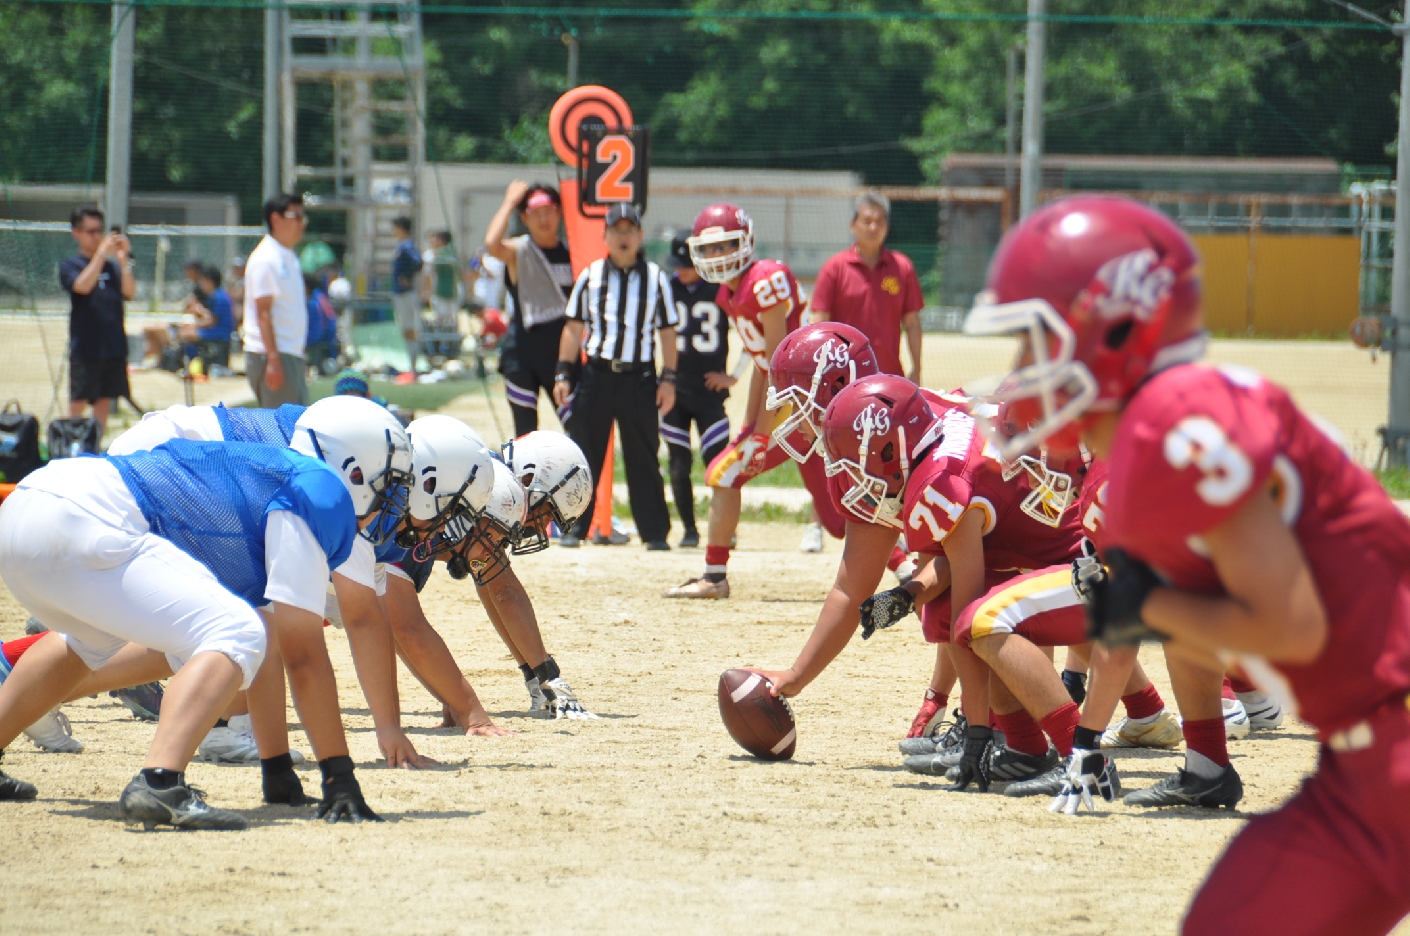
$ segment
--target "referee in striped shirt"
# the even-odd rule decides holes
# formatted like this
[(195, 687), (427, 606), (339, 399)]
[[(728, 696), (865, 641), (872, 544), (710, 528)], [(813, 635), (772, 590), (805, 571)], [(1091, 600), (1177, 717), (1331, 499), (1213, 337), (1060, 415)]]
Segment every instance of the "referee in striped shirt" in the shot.
[[(668, 550), (669, 519), (658, 457), (658, 413), (664, 415), (674, 407), (677, 352), (675, 329), (679, 322), (669, 283), (660, 266), (644, 259), (640, 213), (632, 204), (618, 203), (607, 212), (604, 233), (609, 257), (594, 262), (578, 276), (567, 304), (567, 320), (560, 344), (553, 399), (561, 409), (572, 399), (567, 431), (586, 455), (596, 484), (604, 462), (614, 420), (621, 440), (631, 508), (641, 537), (649, 550)], [(576, 547), (585, 535), (594, 512), (591, 504), (572, 530), (564, 532), (560, 545)], [(662, 369), (658, 378), (656, 363), (658, 337)], [(586, 366), (579, 367), (579, 349), (586, 353)], [(572, 384), (581, 369), (575, 393)]]

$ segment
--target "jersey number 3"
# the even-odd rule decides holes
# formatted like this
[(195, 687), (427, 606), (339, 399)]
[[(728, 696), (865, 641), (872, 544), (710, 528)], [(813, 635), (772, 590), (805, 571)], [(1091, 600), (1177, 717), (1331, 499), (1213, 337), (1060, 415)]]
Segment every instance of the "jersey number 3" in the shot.
[(1182, 420), (1165, 435), (1164, 454), (1168, 463), (1178, 471), (1193, 466), (1205, 476), (1195, 485), (1196, 492), (1210, 506), (1223, 507), (1234, 503), (1249, 489), (1253, 476), (1253, 467), (1247, 455), (1231, 440), (1219, 424), (1205, 416), (1191, 416)]
[[(721, 311), (716, 303), (705, 301), (693, 303), (689, 311), (689, 317), (698, 321), (698, 333), (690, 336), (690, 343), (694, 350), (701, 354), (712, 354), (718, 351), (721, 343), (720, 328)], [(685, 303), (677, 302), (678, 313), (683, 323), (686, 319)], [(686, 338), (682, 334), (678, 340), (678, 348), (684, 351)]]

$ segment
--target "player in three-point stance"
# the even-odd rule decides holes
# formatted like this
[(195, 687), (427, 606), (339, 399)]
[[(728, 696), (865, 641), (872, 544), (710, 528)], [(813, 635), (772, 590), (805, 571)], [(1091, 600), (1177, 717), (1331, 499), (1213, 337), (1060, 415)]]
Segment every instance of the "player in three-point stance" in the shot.
[[(709, 463), (705, 479), (711, 490), (704, 575), (666, 591), (664, 597), (710, 599), (728, 598), (727, 564), (740, 515), (743, 485), (783, 462), (789, 456), (772, 439), (772, 427), (790, 414), (785, 409), (770, 417), (763, 408), (770, 358), (783, 337), (798, 328), (806, 302), (790, 269), (774, 260), (755, 260), (753, 222), (738, 206), (721, 203), (708, 206), (696, 218), (688, 244), (696, 271), (708, 282), (721, 284), (715, 302), (724, 310), (740, 335), (744, 349), (754, 362), (744, 414), (744, 424), (729, 445)], [(841, 539), (847, 521), (832, 505), (822, 464), (806, 464), (799, 470), (825, 528)]]
[[(1254, 819), (1236, 836), (1194, 899), (1183, 925), (1186, 934), (1381, 934), (1410, 911), (1410, 524), (1370, 473), (1355, 464), (1281, 390), (1250, 370), (1195, 364), (1203, 349), (1197, 258), (1192, 244), (1168, 217), (1122, 198), (1087, 196), (1050, 203), (1008, 233), (989, 271), (994, 303), (973, 312), (967, 328), (976, 333), (1019, 333), (1025, 342), (1019, 365), (995, 396), (1026, 412), (1024, 422), (1038, 438), (1075, 426), (1095, 455), (1109, 459), (1103, 575), (1089, 581), (1091, 626), (1097, 639), (1117, 647), (1152, 638), (1216, 671), (1231, 660), (1316, 729), (1322, 745), (1318, 768), (1286, 806)], [(1221, 781), (1183, 771), (1157, 785), (1192, 799)]]
[[(241, 815), (211, 807), (185, 783), (184, 771), (198, 743), (237, 691), (263, 677), (282, 681), (284, 673), (262, 666), (269, 640), (255, 606), (265, 606), (289, 667), (295, 702), (321, 763), (324, 796), (318, 812), (330, 820), (376, 818), (363, 798), (348, 754), (319, 616), (329, 569), (347, 561), (357, 537), (383, 524), (385, 513), (403, 503), (410, 452), (402, 427), (379, 407), (367, 405), (382, 414), (334, 412), (299, 423), (305, 442), (292, 448), (173, 440), (157, 451), (110, 458), (61, 460), (29, 476), (0, 510), (0, 565), (8, 587), (52, 632), (26, 652), (0, 690), (0, 743), (6, 743), (130, 641), (164, 653), (172, 678), (147, 763), (123, 792), (119, 809), (130, 822), (239, 830), (248, 824)], [(33, 798), (34, 786), (0, 775), (0, 797)], [(301, 787), (285, 752), (281, 772), (302, 801)], [(306, 638), (317, 635), (322, 666)]]

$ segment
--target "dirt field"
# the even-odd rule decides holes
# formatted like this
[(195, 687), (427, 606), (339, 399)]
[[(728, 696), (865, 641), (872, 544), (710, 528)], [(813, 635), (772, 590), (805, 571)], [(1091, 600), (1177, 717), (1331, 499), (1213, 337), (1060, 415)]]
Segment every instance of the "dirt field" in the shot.
[[(797, 554), (797, 525), (745, 525), (732, 577), (737, 596), (726, 603), (666, 603), (656, 591), (698, 571), (699, 551), (646, 554), (638, 546), (548, 550), (517, 565), (538, 607), (549, 647), (600, 722), (552, 723), (520, 716), (527, 699), (518, 674), (467, 587), (438, 572), (425, 594), (430, 613), (492, 713), (522, 734), (505, 740), (468, 739), (440, 729), (436, 704), (403, 670), (402, 705), (413, 740), (445, 766), (429, 772), (394, 772), (378, 766), (371, 725), (341, 633), (329, 633), (353, 750), (368, 799), (389, 820), (385, 825), (329, 826), (309, 821), (310, 811), (260, 806), (258, 769), (193, 764), (190, 778), (219, 804), (248, 811), (254, 825), (247, 833), (140, 832), (120, 823), (114, 798), (139, 764), (153, 730), (106, 696), (67, 707), (76, 735), (89, 745), (82, 755), (40, 754), (21, 737), (6, 754), (6, 770), (41, 786), (37, 803), (0, 803), (6, 898), (0, 905), (0, 933), (518, 932), (749, 931), (765, 932), (1170, 933), (1206, 868), (1249, 813), (1270, 809), (1291, 793), (1316, 756), (1309, 734), (1297, 727), (1231, 745), (1248, 793), (1239, 814), (1108, 809), (1099, 816), (1053, 817), (1040, 801), (948, 792), (901, 770), (895, 746), (917, 705), (933, 659), (914, 621), (851, 648), (795, 705), (801, 734), (793, 762), (757, 763), (734, 745), (719, 723), (715, 694), (717, 674), (731, 665), (787, 665), (810, 627), (839, 555), (835, 542), (821, 557)], [(1135, 753), (1119, 758), (1128, 787), (1146, 786), (1178, 764), (1178, 753)], [(25, 614), (0, 592), (0, 638), (20, 635)], [(316, 788), (317, 771), (303, 773), (307, 789)]]

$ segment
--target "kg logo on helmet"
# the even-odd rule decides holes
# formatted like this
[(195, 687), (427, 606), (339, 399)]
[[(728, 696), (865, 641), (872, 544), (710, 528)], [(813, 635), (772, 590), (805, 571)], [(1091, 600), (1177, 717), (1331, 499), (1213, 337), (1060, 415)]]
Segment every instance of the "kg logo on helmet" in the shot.
[(843, 342), (830, 339), (817, 349), (814, 356), (814, 362), (826, 369), (833, 366), (844, 368), (850, 364), (850, 348)]
[(1109, 319), (1132, 313), (1139, 321), (1148, 321), (1173, 287), (1176, 279), (1174, 271), (1160, 263), (1154, 250), (1147, 248), (1109, 260), (1098, 271), (1096, 279), (1107, 287), (1105, 294), (1094, 296), (1094, 305), (1102, 318)]
[(860, 440), (869, 435), (884, 435), (890, 432), (891, 428), (890, 412), (874, 403), (869, 405), (859, 413), (854, 421), (853, 427)]

